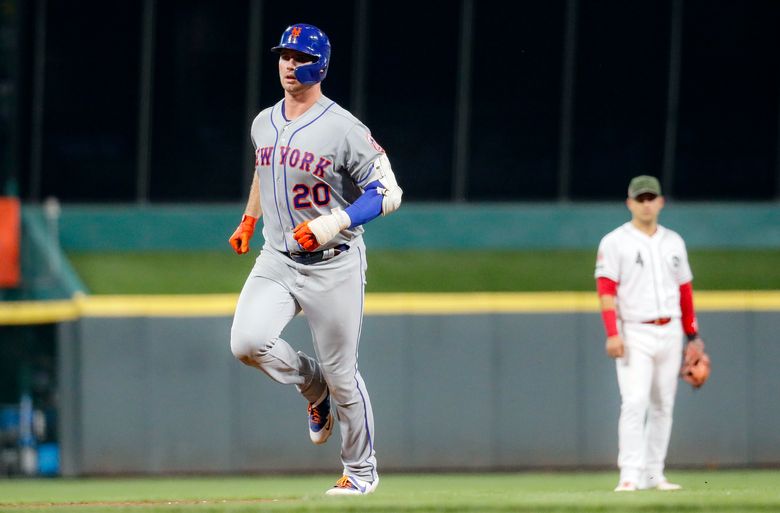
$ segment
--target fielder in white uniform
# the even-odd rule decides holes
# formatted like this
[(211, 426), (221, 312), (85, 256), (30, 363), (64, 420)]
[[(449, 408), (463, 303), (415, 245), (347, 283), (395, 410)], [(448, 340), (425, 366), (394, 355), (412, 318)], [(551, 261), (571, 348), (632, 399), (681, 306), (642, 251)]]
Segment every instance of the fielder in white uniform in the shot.
[[(286, 29), (279, 44), (271, 50), (279, 54), (278, 69), (285, 98), (260, 113), (252, 124), (251, 135), (256, 151), (255, 172), (245, 213), (230, 242), (237, 254), (247, 253), (257, 219), (265, 213), (263, 225), (264, 246), (240, 294), (231, 331), (231, 351), (243, 363), (260, 370), (279, 383), (294, 384), (308, 402), (309, 436), (316, 445), (326, 442), (333, 427), (333, 414), (340, 426), (343, 475), (327, 495), (362, 495), (375, 491), (379, 480), (374, 447), (374, 423), (370, 399), (357, 364), (363, 313), (366, 259), (362, 225), (380, 215), (387, 215), (400, 208), (402, 193), (383, 149), (372, 138), (369, 130), (355, 117), (322, 94), (320, 82), (325, 78), (330, 57), (330, 44), (326, 35), (313, 25), (295, 24)], [(279, 335), (291, 319), (303, 310), (311, 330), (316, 358), (295, 350)]]
[(632, 216), (631, 220), (604, 236), (599, 245), (595, 274), (606, 333), (606, 353), (616, 360), (617, 375), (621, 398), (618, 465), (620, 469), (620, 481), (615, 491), (631, 491), (647, 488), (676, 491), (681, 486), (668, 482), (664, 474), (664, 464), (671, 432), (673, 409), (683, 350), (683, 332), (694, 343), (699, 343), (692, 297), (692, 276), (684, 241), (677, 233), (658, 224), (658, 217), (664, 203), (659, 182), (655, 177), (643, 175), (631, 180), (628, 190), (627, 206)]

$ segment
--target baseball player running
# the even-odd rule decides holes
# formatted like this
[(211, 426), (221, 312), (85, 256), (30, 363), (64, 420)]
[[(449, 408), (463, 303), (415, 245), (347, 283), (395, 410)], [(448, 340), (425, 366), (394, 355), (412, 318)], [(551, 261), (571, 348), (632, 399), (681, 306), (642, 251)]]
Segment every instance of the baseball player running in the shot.
[[(272, 52), (279, 54), (278, 71), (285, 98), (261, 112), (252, 122), (251, 135), (256, 151), (255, 171), (245, 213), (230, 242), (237, 254), (246, 254), (258, 218), (265, 213), (262, 231), (265, 243), (239, 296), (231, 332), (231, 350), (238, 360), (260, 370), (277, 382), (294, 385), (308, 402), (309, 436), (314, 444), (324, 444), (332, 432), (334, 415), (340, 426), (343, 475), (327, 495), (363, 495), (375, 491), (379, 481), (374, 446), (374, 424), (370, 399), (357, 365), (367, 266), (362, 225), (380, 215), (388, 215), (400, 207), (402, 195), (385, 152), (373, 139), (368, 128), (347, 111), (321, 93), (321, 81), (326, 77), (331, 49), (327, 35), (312, 25), (296, 24), (287, 28)], [(315, 357), (296, 351), (279, 335), (290, 320), (301, 311), (305, 312), (312, 334)]]
[(606, 235), (599, 244), (595, 274), (606, 333), (606, 353), (616, 360), (617, 375), (621, 398), (621, 407), (619, 423), (619, 457), (620, 479), (615, 491), (632, 491), (640, 489), (679, 490), (681, 486), (668, 482), (664, 474), (664, 464), (670, 436), (677, 379), (681, 367), (683, 332), (687, 335), (690, 349), (703, 352), (703, 344), (698, 337), (692, 295), (692, 275), (683, 239), (675, 232), (658, 224), (658, 217), (664, 203), (659, 182), (655, 177), (643, 175), (632, 179), (628, 188), (627, 206), (631, 214), (631, 220)]

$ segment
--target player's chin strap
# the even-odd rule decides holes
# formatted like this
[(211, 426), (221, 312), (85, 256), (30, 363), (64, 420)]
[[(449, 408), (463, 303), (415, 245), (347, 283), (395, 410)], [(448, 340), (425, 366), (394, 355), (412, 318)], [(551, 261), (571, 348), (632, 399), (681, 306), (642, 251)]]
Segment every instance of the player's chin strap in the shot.
[(373, 162), (374, 168), (378, 176), (378, 180), (383, 187), (377, 188), (377, 192), (383, 196), (381, 214), (385, 216), (397, 210), (401, 204), (403, 191), (398, 184), (388, 158), (383, 154)]

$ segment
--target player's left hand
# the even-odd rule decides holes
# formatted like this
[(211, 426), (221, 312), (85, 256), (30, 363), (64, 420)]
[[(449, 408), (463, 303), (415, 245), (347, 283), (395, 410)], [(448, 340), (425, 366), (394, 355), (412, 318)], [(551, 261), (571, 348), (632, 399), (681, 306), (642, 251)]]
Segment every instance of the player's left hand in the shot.
[(310, 221), (306, 221), (298, 224), (293, 231), (293, 237), (304, 250), (309, 251), (315, 251), (320, 245), (310, 228)]
[(700, 337), (696, 336), (697, 337), (687, 343), (684, 349), (684, 364), (689, 365), (693, 364), (697, 360), (701, 358), (705, 354), (704, 349), (704, 342)]
[(695, 389), (699, 388), (708, 380), (711, 370), (711, 364), (710, 359), (704, 350), (704, 344), (701, 338), (697, 337), (686, 344), (684, 351), (683, 362), (680, 374), (683, 380), (692, 385)]
[(350, 226), (351, 220), (348, 214), (342, 210), (338, 209), (333, 209), (331, 214), (321, 216), (311, 221), (305, 221), (297, 225), (293, 231), (293, 237), (304, 250), (309, 251), (314, 251), (319, 247), (328, 242), (338, 235), (338, 233)]

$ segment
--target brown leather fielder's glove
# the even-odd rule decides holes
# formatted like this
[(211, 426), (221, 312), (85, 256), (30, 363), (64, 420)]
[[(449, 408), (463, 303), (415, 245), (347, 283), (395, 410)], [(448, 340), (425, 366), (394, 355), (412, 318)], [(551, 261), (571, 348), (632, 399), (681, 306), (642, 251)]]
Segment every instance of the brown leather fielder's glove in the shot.
[(709, 357), (704, 351), (704, 342), (698, 337), (688, 343), (684, 349), (683, 362), (680, 374), (683, 380), (690, 384), (695, 388), (699, 388), (708, 380), (711, 370)]

